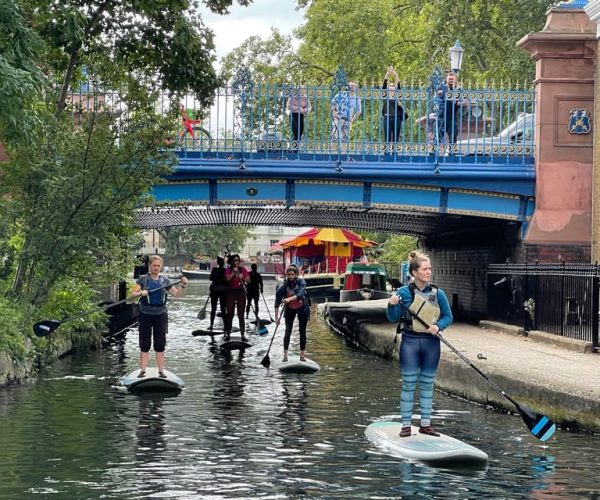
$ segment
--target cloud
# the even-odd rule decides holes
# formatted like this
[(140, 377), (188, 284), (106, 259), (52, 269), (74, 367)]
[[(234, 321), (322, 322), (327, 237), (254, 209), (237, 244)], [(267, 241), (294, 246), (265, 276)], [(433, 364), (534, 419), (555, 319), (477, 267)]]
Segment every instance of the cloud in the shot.
[(234, 4), (230, 9), (230, 14), (222, 16), (214, 14), (207, 10), (202, 12), (203, 23), (215, 33), (216, 52), (219, 59), (237, 47), (249, 37), (256, 35), (266, 39), (270, 34), (271, 27), (275, 27), (283, 34), (289, 34), (303, 22), (303, 12), (295, 10), (296, 2), (292, 0), (255, 0), (249, 7), (244, 7)]

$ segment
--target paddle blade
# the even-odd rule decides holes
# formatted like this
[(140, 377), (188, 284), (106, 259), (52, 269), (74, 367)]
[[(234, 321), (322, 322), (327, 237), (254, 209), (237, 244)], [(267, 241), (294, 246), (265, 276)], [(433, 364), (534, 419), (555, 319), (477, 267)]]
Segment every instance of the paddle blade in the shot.
[(201, 308), (197, 315), (197, 318), (200, 320), (204, 320), (206, 317), (206, 307), (202, 307), (204, 308)]
[(264, 326), (260, 328), (259, 328), (256, 334), (260, 336), (268, 334), (268, 329)]
[(58, 328), (62, 323), (62, 322), (55, 320), (45, 320), (36, 323), (33, 325), (33, 329), (34, 333), (37, 337), (43, 337), (48, 335)]
[(269, 368), (270, 364), (270, 358), (268, 352), (267, 353), (264, 357), (261, 362), (261, 365), (267, 368)]
[(523, 420), (533, 436), (537, 438), (543, 442), (549, 439), (555, 433), (556, 427), (553, 421), (548, 418), (547, 416), (539, 414), (528, 408), (518, 405), (517, 404), (517, 409)]

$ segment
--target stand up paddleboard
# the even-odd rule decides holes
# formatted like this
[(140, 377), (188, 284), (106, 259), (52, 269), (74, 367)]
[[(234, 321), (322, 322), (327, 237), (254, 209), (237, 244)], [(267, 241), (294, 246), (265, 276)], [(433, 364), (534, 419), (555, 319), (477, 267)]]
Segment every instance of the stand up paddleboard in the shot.
[(299, 356), (295, 355), (288, 355), (288, 362), (276, 361), (273, 365), (280, 371), (286, 373), (314, 373), (320, 370), (320, 366), (314, 361), (306, 357), (306, 361), (300, 361)]
[(471, 467), (484, 466), (488, 460), (488, 455), (483, 451), (455, 438), (442, 434), (438, 437), (418, 433), (419, 428), (413, 425), (411, 437), (400, 438), (399, 433), (403, 425), (399, 422), (381, 421), (370, 424), (365, 431), (365, 436), (374, 444), (388, 454), (401, 458), (417, 460), (431, 465), (451, 467)]
[(213, 337), (214, 336), (223, 335), (225, 331), (221, 330), (198, 329), (192, 331), (192, 336), (209, 336)]
[(167, 378), (160, 378), (156, 367), (147, 367), (145, 377), (139, 379), (140, 368), (125, 376), (122, 381), (123, 385), (129, 390), (133, 392), (168, 392), (179, 391), (185, 387), (183, 380), (173, 373), (167, 370), (163, 370)]
[(240, 350), (244, 350), (252, 346), (249, 342), (241, 340), (241, 337), (231, 337), (229, 341), (223, 341), (220, 345), (220, 349), (227, 351)]

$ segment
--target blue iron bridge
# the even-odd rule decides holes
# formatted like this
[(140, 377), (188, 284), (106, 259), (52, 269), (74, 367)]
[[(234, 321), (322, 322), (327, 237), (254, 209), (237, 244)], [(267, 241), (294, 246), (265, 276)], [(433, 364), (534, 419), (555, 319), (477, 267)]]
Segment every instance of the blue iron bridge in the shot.
[(137, 224), (145, 229), (169, 226), (227, 224), (349, 227), (409, 233), (417, 235), (440, 234), (513, 222), (525, 227), (535, 209), (534, 122), (534, 91), (530, 88), (461, 87), (454, 79), (435, 69), (427, 85), (384, 82), (368, 85), (349, 81), (340, 67), (331, 84), (318, 86), (278, 85), (253, 81), (249, 73), (242, 69), (231, 84), (216, 91), (212, 108), (198, 110), (191, 99), (179, 103), (180, 123), (172, 145), (178, 157), (178, 167), (151, 191), (157, 203), (138, 212)]

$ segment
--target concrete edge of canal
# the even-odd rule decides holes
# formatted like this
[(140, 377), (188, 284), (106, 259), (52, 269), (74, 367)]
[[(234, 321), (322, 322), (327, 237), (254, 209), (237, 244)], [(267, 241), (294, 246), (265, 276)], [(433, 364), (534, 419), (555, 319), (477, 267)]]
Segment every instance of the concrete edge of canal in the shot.
[[(510, 396), (519, 403), (547, 415), (563, 428), (572, 428), (593, 432), (600, 432), (600, 388), (596, 377), (600, 370), (600, 356), (594, 354), (590, 344), (582, 341), (567, 339), (543, 332), (525, 332), (520, 328), (482, 320), (479, 326), (458, 323), (452, 326), (443, 336)], [(436, 379), (436, 388), (451, 395), (464, 398), (470, 401), (514, 412), (516, 408), (469, 366), (443, 345), (443, 352)], [(398, 344), (394, 343), (396, 324), (351, 320), (346, 303), (337, 310), (343, 315), (342, 325), (337, 319), (334, 329), (353, 343), (378, 356), (398, 360)], [(319, 318), (326, 319), (335, 303), (318, 305)]]

